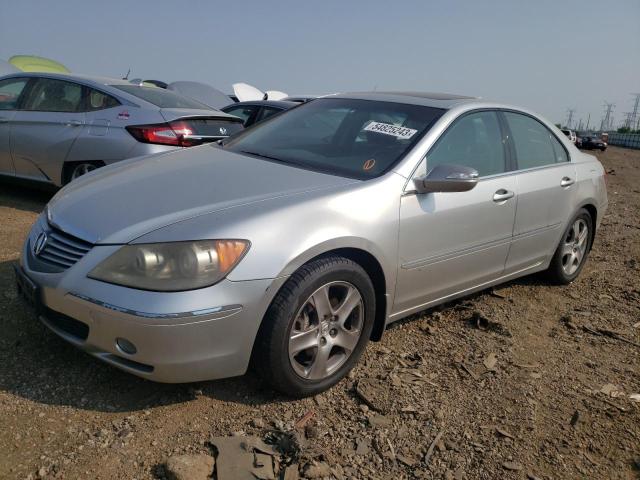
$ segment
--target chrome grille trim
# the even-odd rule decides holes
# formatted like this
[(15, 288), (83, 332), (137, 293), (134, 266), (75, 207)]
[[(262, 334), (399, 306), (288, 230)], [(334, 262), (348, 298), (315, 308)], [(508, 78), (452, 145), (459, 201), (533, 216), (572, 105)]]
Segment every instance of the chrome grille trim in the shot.
[(92, 244), (83, 240), (68, 234), (56, 228), (49, 225), (46, 232), (48, 237), (47, 243), (38, 257), (42, 261), (63, 269), (69, 268), (79, 261), (93, 248)]

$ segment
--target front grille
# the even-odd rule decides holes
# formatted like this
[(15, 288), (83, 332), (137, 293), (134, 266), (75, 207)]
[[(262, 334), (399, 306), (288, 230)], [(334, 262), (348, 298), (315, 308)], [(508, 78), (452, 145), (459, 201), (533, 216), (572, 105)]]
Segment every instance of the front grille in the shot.
[(47, 233), (47, 241), (45, 246), (37, 256), (42, 261), (63, 269), (66, 269), (72, 266), (89, 252), (94, 245), (64, 232), (54, 227), (49, 226)]

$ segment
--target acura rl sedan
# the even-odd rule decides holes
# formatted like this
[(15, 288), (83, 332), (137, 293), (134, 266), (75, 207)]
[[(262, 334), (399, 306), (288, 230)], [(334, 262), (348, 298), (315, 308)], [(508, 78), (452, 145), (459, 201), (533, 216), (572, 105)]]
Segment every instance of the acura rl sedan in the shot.
[(223, 138), (242, 129), (241, 120), (173, 92), (154, 87), (135, 85), (123, 80), (60, 74), (32, 73), (21, 72), (0, 78), (0, 175), (60, 186), (96, 168), (128, 158), (177, 149)]
[(16, 272), (19, 291), (34, 306), (41, 321), (58, 335), (101, 360), (139, 376), (162, 382), (188, 382), (240, 375), (253, 365), (270, 386), (295, 397), (314, 394), (333, 386), (355, 365), (369, 340), (379, 340), (390, 323), (427, 308), (520, 276), (545, 271), (550, 280), (563, 285), (574, 280), (583, 268), (607, 204), (603, 167), (595, 157), (581, 152), (552, 124), (529, 111), (467, 97), (437, 94), (379, 92), (335, 95), (308, 102), (220, 142), (119, 163), (93, 172), (69, 184), (55, 195), (28, 234)]

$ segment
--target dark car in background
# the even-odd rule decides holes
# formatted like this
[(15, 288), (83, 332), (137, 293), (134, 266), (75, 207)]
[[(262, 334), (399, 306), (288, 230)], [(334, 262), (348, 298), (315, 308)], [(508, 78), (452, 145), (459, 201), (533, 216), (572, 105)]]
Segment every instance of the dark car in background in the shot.
[(598, 149), (602, 151), (605, 151), (607, 147), (607, 143), (601, 139), (595, 136), (582, 136), (578, 145), (580, 148), (585, 149), (591, 150)]
[(274, 115), (299, 105), (299, 102), (289, 101), (260, 100), (256, 101), (247, 101), (234, 103), (220, 109), (226, 113), (238, 117), (243, 121), (244, 127), (247, 127), (266, 119)]

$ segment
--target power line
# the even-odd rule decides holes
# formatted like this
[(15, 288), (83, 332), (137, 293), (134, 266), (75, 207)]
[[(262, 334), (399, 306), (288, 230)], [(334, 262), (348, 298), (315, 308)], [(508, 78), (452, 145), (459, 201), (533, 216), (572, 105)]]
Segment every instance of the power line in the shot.
[(601, 121), (600, 130), (609, 130), (613, 123), (613, 117), (612, 113), (615, 107), (615, 103), (609, 103), (605, 101), (603, 106), (605, 109), (604, 116)]
[(567, 108), (567, 120), (566, 125), (568, 129), (571, 129), (572, 127), (573, 117), (576, 110), (575, 108), (571, 109), (570, 107), (568, 110)]
[(638, 126), (640, 123), (640, 117), (639, 113), (640, 107), (640, 93), (632, 93), (635, 97), (633, 111), (631, 112), (631, 116), (628, 123), (629, 123), (628, 128), (633, 128), (635, 124), (637, 130)]

